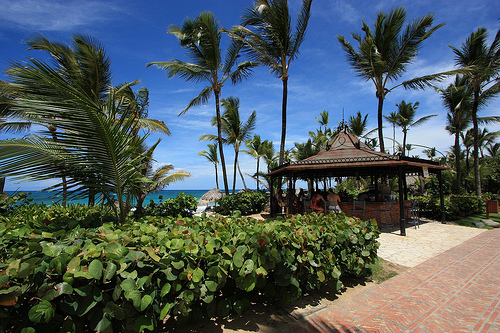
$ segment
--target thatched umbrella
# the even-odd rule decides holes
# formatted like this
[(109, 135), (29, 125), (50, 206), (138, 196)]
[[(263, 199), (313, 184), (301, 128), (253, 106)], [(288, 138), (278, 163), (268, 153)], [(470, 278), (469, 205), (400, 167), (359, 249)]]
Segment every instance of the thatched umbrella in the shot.
[(223, 192), (216, 188), (213, 189), (205, 193), (199, 200), (200, 203), (205, 202), (205, 203), (212, 202), (217, 202), (217, 200), (220, 200), (223, 196)]

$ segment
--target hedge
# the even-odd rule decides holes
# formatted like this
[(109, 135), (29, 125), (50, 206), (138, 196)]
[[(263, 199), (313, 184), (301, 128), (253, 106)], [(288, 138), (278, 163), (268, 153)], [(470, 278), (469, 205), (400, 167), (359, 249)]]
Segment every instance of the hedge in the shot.
[[(456, 220), (471, 215), (479, 214), (485, 212), (485, 199), (472, 195), (450, 195), (444, 197), (444, 204), (447, 220)], [(441, 210), (440, 201), (438, 196), (421, 196), (415, 198), (420, 201), (420, 208), (424, 216), (431, 218), (441, 220)]]
[(260, 292), (285, 303), (300, 297), (305, 290), (312, 290), (328, 284), (337, 289), (341, 287), (339, 279), (342, 274), (368, 276), (370, 265), (376, 257), (379, 231), (373, 221), (364, 222), (343, 216), (310, 214), (285, 220), (265, 221), (238, 217), (206, 216), (190, 218), (161, 218), (148, 217), (122, 225), (107, 222), (97, 228), (71, 224), (59, 216), (42, 220), (36, 218), (0, 217), (0, 312), (2, 329), (7, 332), (44, 332), (53, 331), (76, 332), (94, 331), (111, 332), (138, 332), (157, 329), (165, 319), (169, 326), (180, 320), (189, 320), (199, 317), (225, 316), (232, 312), (240, 314), (248, 307), (253, 296)]

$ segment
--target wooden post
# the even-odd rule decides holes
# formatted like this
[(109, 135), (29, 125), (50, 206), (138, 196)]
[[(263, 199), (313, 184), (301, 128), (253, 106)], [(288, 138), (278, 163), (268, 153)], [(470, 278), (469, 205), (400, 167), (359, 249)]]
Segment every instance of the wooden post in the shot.
[(399, 197), (400, 218), (400, 235), (402, 236), (406, 236), (405, 221), (404, 200), (404, 194), (403, 177), (405, 177), (405, 175), (403, 172), (402, 167), (398, 167), (398, 177)]
[(270, 203), (271, 217), (276, 217), (275, 204), (274, 196), (275, 198), (274, 191), (274, 176), (271, 176), (270, 181)]

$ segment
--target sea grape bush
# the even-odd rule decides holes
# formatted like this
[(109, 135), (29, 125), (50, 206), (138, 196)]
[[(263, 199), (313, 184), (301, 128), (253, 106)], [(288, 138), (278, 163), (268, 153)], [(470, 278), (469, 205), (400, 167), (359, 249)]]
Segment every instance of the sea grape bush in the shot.
[(284, 220), (266, 221), (237, 217), (207, 216), (188, 218), (158, 218), (149, 216), (123, 225), (108, 222), (98, 227), (72, 226), (28, 218), (24, 221), (10, 217), (0, 217), (0, 318), (3, 331), (39, 332), (54, 331), (74, 332), (91, 331), (114, 332), (138, 332), (157, 329), (166, 319), (168, 324), (180, 320), (203, 316), (225, 316), (232, 312), (240, 314), (248, 307), (253, 296), (261, 291), (281, 302), (289, 302), (300, 297), (305, 290), (317, 289), (326, 284), (337, 289), (341, 287), (340, 276), (344, 274), (363, 276), (369, 274), (369, 267), (376, 257), (379, 231), (373, 221), (364, 222), (343, 216), (310, 214)]
[(191, 195), (187, 195), (182, 192), (175, 198), (168, 198), (157, 205), (152, 199), (149, 204), (143, 211), (141, 214), (146, 215), (165, 217), (176, 217), (180, 215), (182, 217), (191, 217), (193, 211), (196, 211), (197, 207), (197, 203), (196, 198)]
[(266, 194), (263, 192), (245, 191), (247, 192), (242, 192), (225, 196), (221, 198), (218, 202), (218, 206), (215, 207), (215, 211), (223, 215), (232, 215), (236, 210), (240, 211), (242, 215), (248, 215), (257, 213), (261, 212), (266, 202)]

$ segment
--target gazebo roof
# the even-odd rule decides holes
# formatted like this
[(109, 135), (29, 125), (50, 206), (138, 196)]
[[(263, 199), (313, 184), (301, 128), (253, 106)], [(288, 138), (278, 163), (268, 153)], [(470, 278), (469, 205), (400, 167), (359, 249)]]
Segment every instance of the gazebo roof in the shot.
[(433, 161), (396, 155), (391, 155), (373, 150), (355, 136), (344, 130), (328, 141), (328, 149), (321, 151), (315, 155), (300, 161), (290, 164), (286, 164), (272, 170), (268, 175), (272, 176), (287, 175), (292, 174), (298, 178), (304, 178), (312, 175), (316, 177), (334, 177), (394, 174), (401, 168), (406, 173), (421, 173), (425, 167), (431, 173), (435, 173), (439, 170), (445, 170), (446, 168)]

